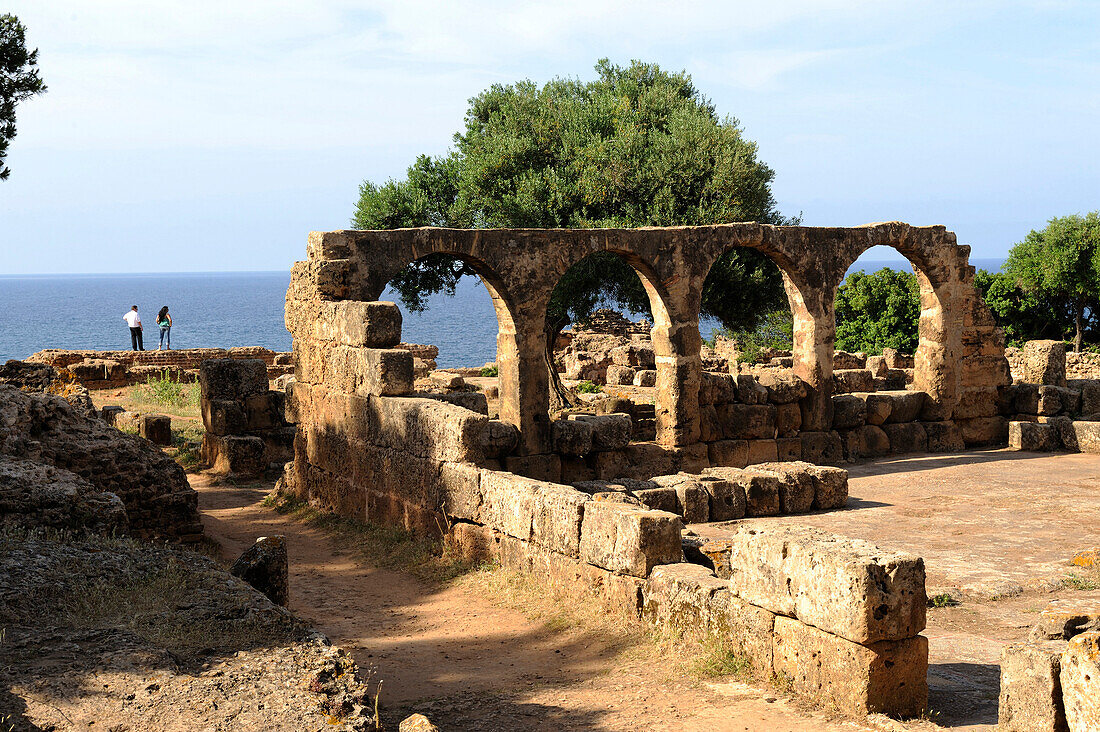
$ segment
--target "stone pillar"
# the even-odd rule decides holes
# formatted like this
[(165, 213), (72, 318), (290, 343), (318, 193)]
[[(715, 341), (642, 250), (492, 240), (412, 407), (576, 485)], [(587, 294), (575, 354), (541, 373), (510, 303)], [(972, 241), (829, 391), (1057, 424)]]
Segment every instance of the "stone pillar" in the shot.
[(793, 373), (807, 384), (807, 395), (800, 401), (802, 422), (801, 431), (827, 431), (831, 429), (832, 419), (832, 379), (835, 324), (834, 297), (836, 286), (825, 285), (818, 291), (811, 293), (813, 299), (805, 297), (787, 274), (783, 271), (783, 281), (793, 316)]
[[(957, 399), (957, 363), (959, 359), (963, 314), (954, 306), (953, 285), (950, 275), (951, 267), (935, 262), (928, 267), (936, 276), (937, 285), (933, 285), (930, 275), (915, 264), (914, 269), (919, 282), (921, 306), (919, 322), (919, 344), (915, 355), (914, 390), (925, 392), (929, 396), (921, 415), (924, 420), (943, 420), (951, 418)], [(945, 271), (936, 271), (937, 267)]]
[(1067, 387), (1066, 371), (1066, 356), (1065, 343), (1061, 341), (1047, 340), (1027, 341), (1023, 347), (1024, 366), (1023, 381), (1027, 383)]
[(698, 396), (702, 370), (700, 352), (702, 344), (697, 317), (677, 319), (669, 325), (658, 324), (651, 331), (657, 373), (656, 418), (658, 443), (668, 446), (680, 446), (694, 444), (700, 440), (700, 416)]
[(498, 382), (500, 395), (499, 418), (518, 427), (520, 435), (517, 452), (521, 454), (535, 454), (546, 452), (549, 446), (549, 378), (545, 352), (545, 337), (543, 329), (545, 306), (541, 318), (536, 304), (529, 307), (517, 308), (512, 319), (498, 318), (500, 326), (497, 341)]

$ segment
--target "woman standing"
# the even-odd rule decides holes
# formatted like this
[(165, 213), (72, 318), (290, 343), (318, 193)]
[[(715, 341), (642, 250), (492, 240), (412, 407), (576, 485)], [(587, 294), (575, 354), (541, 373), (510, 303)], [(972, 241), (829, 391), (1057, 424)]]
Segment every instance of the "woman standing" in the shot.
[(158, 313), (156, 321), (160, 328), (160, 344), (157, 349), (160, 350), (167, 345), (167, 350), (170, 350), (170, 332), (172, 324), (172, 319), (170, 315), (168, 306), (163, 306)]

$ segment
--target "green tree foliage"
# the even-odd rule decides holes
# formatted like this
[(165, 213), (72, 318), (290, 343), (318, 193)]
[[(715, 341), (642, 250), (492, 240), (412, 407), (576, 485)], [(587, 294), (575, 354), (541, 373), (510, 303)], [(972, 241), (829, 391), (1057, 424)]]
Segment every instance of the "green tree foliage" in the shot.
[(977, 270), (973, 283), (991, 310), (997, 323), (1005, 333), (1006, 341), (1009, 345), (1021, 346), (1024, 341), (1036, 339), (1062, 339), (1073, 327), (1072, 321), (1050, 301), (1022, 288), (1013, 277), (1003, 272), (992, 273), (985, 270)]
[(1092, 212), (1084, 216), (1074, 215), (1051, 219), (1042, 231), (1031, 231), (1023, 241), (1014, 245), (1002, 270), (1026, 292), (1048, 303), (1064, 315), (1072, 324), (1075, 350), (1080, 351), (1086, 328), (1096, 318), (1100, 301), (1100, 212)]
[(836, 348), (851, 352), (862, 351), (869, 354), (881, 354), (883, 348), (894, 348), (905, 353), (913, 353), (918, 345), (918, 324), (920, 312), (919, 284), (914, 273), (884, 268), (870, 275), (860, 270), (849, 274), (837, 291), (835, 302), (836, 324)]
[(25, 40), (25, 29), (16, 16), (9, 14), (0, 14), (0, 181), (10, 177), (10, 170), (4, 163), (10, 142), (16, 136), (15, 113), (17, 103), (46, 90), (37, 67), (37, 50), (27, 52)]
[(789, 308), (780, 308), (767, 313), (760, 317), (754, 329), (748, 330), (735, 330), (723, 329), (721, 334), (738, 344), (739, 361), (743, 363), (756, 363), (767, 349), (791, 350), (793, 346), (793, 316)]
[[(757, 158), (756, 144), (744, 138), (736, 119), (721, 119), (684, 73), (669, 73), (652, 64), (633, 62), (625, 68), (601, 60), (593, 82), (557, 78), (540, 87), (529, 81), (493, 86), (469, 102), (464, 131), (455, 136), (455, 148), (444, 157), (419, 156), (404, 180), (362, 184), (353, 226), (366, 229), (421, 226), (578, 228), (688, 225), (749, 221), (788, 223), (779, 213), (769, 187), (775, 173)], [(582, 321), (599, 305), (612, 304), (634, 312), (649, 312), (648, 298), (634, 270), (613, 254), (595, 254), (573, 267), (556, 286), (548, 312), (547, 329), (551, 335), (570, 322)], [(752, 327), (760, 315), (786, 304), (777, 267), (754, 251), (733, 251), (718, 261), (705, 285), (703, 312), (731, 327)], [(426, 296), (442, 291), (452, 293), (458, 278), (474, 273), (469, 266), (445, 257), (428, 257), (410, 266), (391, 283), (408, 309), (422, 310)]]

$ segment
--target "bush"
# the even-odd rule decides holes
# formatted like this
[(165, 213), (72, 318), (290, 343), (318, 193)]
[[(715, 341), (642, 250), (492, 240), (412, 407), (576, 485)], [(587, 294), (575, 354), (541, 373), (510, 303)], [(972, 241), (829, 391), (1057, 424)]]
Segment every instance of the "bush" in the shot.
[(793, 316), (788, 309), (777, 309), (765, 314), (759, 319), (757, 327), (753, 330), (715, 330), (712, 338), (708, 345), (713, 348), (718, 334), (737, 343), (739, 355), (738, 360), (742, 363), (755, 363), (766, 349), (791, 350), (793, 342)]
[(919, 283), (914, 273), (885, 268), (870, 274), (860, 271), (851, 273), (837, 291), (835, 303), (836, 323), (836, 349), (878, 355), (887, 347), (896, 349), (904, 353), (914, 353), (918, 344), (918, 324), (920, 312)]
[(575, 389), (580, 393), (599, 393), (603, 390), (601, 386), (590, 381), (585, 380), (580, 382)]
[(496, 377), (499, 375), (499, 371), (498, 366), (494, 365), (483, 367), (480, 371), (480, 377)]
[(199, 388), (197, 383), (184, 384), (172, 379), (166, 369), (160, 375), (150, 379), (136, 390), (141, 399), (150, 403), (179, 409), (199, 406)]

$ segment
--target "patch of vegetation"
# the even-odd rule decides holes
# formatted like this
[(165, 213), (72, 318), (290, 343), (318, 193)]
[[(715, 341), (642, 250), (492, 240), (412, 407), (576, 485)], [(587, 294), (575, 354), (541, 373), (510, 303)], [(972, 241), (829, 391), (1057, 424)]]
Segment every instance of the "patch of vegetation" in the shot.
[(754, 677), (754, 673), (750, 659), (738, 649), (731, 649), (717, 638), (709, 637), (699, 644), (701, 653), (695, 658), (692, 669), (696, 675), (707, 678), (732, 677), (744, 679), (750, 679)]
[(860, 271), (852, 272), (838, 288), (835, 301), (836, 323), (836, 347), (841, 350), (879, 355), (886, 346), (905, 353), (914, 353), (919, 342), (918, 325), (920, 310), (920, 296), (917, 276), (911, 272), (883, 268), (871, 274)]
[(1081, 576), (1075, 573), (1069, 573), (1062, 581), (1064, 587), (1071, 589), (1082, 591), (1087, 591), (1100, 590), (1100, 571), (1094, 571)]
[(602, 392), (602, 387), (599, 385), (587, 380), (583, 380), (576, 387), (577, 393), (598, 393)]
[(499, 368), (495, 365), (483, 367), (480, 371), (480, 377), (498, 377), (499, 373)]
[(181, 429), (173, 430), (173, 445), (164, 449), (186, 472), (194, 472), (203, 466), (201, 455), (201, 443), (204, 432), (200, 425), (186, 425)]
[(712, 333), (711, 348), (719, 334), (737, 343), (740, 363), (756, 363), (767, 349), (791, 350), (793, 342), (793, 317), (789, 309), (777, 309), (767, 313), (760, 317), (754, 329), (748, 330), (717, 330)]
[(159, 375), (151, 378), (145, 383), (135, 388), (134, 395), (135, 400), (165, 408), (179, 410), (199, 408), (200, 388), (198, 383), (183, 383), (173, 379), (166, 369)]
[(928, 607), (938, 608), (954, 607), (960, 604), (950, 593), (942, 593), (928, 598)]

